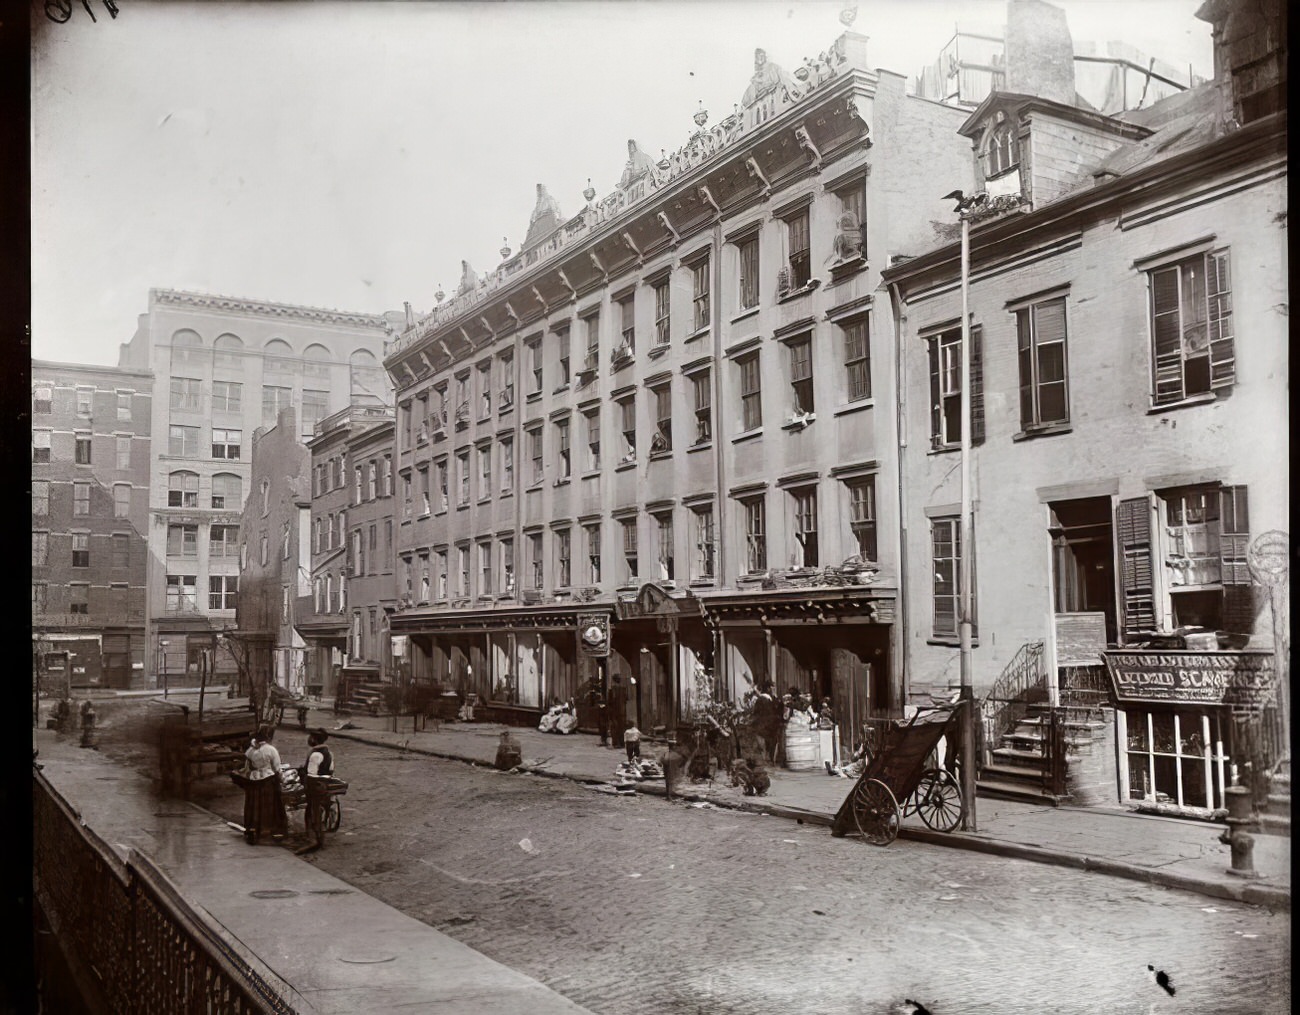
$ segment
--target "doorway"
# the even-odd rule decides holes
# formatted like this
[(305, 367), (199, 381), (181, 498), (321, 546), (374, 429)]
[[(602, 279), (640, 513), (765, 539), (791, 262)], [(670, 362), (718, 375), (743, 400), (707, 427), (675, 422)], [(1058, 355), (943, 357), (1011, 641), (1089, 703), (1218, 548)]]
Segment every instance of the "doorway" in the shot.
[(1116, 606), (1113, 531), (1111, 502), (1108, 496), (1051, 502), (1049, 532), (1052, 544), (1053, 609), (1057, 613), (1100, 613), (1104, 614), (1107, 644), (1118, 644), (1118, 622)]

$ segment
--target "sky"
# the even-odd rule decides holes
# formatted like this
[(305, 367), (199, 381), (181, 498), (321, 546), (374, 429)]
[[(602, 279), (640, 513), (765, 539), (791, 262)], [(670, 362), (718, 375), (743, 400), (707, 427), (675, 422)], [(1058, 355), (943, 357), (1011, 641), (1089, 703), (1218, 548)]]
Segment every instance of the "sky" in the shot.
[[(686, 142), (701, 102), (715, 124), (738, 103), (752, 72), (755, 47), (788, 69), (826, 49), (841, 31), (842, 2), (625, 0), (466, 2), (204, 2), (117, 0), (117, 18), (92, 0), (94, 21), (77, 2), (65, 24), (47, 22), (32, 8), (32, 345), (35, 358), (112, 365), (148, 305), (149, 288), (168, 288), (371, 313), (433, 306), (435, 290), (455, 291), (463, 258), (480, 273), (496, 268), (503, 243), (518, 251), (542, 182), (568, 217), (580, 209), (589, 178), (601, 198), (615, 189), (631, 137), (655, 157)], [(869, 64), (914, 78), (950, 39), (956, 26), (998, 26), (1005, 18), (1004, 0), (858, 0), (853, 30), (866, 36)], [(1123, 40), (1152, 56), (1208, 77), (1213, 69), (1209, 27), (1192, 16), (1202, 0), (1061, 0), (1075, 40)]]

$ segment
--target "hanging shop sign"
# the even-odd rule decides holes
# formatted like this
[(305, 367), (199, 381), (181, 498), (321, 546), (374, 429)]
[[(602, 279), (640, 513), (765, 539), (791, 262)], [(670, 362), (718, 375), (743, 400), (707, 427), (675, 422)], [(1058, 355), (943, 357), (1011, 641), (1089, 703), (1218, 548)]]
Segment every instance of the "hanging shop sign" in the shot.
[(609, 655), (609, 630), (610, 618), (607, 612), (583, 613), (578, 615), (578, 633), (581, 649), (585, 655), (595, 657), (605, 657)]
[(1275, 703), (1275, 668), (1273, 655), (1268, 652), (1219, 652), (1139, 651), (1104, 651), (1103, 656), (1118, 702), (1157, 702), (1264, 707)]

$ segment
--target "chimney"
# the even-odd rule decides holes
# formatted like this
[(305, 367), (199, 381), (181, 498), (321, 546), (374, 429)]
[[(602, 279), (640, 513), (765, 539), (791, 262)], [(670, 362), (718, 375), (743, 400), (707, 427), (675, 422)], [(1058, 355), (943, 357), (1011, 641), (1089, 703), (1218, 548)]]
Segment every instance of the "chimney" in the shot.
[(1040, 97), (1073, 106), (1077, 104), (1073, 65), (1074, 50), (1064, 11), (1041, 0), (1008, 0), (1005, 46), (1005, 90)]

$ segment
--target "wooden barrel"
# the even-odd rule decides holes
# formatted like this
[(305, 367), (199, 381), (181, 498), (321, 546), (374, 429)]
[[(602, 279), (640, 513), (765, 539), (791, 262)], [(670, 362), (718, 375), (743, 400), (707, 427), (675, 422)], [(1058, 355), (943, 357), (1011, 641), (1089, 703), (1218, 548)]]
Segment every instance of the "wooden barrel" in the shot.
[(817, 769), (821, 764), (818, 731), (787, 725), (784, 737), (786, 765), (787, 769), (799, 771)]

